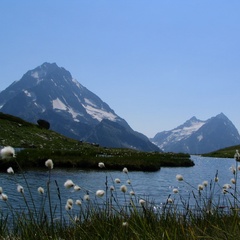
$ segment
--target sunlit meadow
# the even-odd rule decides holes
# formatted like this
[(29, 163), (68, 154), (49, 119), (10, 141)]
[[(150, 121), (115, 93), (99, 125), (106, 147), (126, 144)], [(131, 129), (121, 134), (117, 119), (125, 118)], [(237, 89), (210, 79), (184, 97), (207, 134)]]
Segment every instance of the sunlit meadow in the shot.
[[(131, 174), (125, 166), (118, 178), (113, 178), (104, 162), (98, 162), (99, 171), (105, 171), (105, 177), (95, 182), (103, 181), (105, 187), (94, 191), (83, 186), (67, 177), (63, 185), (59, 186), (57, 181), (51, 177), (54, 170), (54, 162), (51, 158), (45, 161), (45, 166), (48, 173), (44, 186), (40, 186), (36, 189), (32, 189), (22, 167), (16, 162), (18, 169), (13, 169), (10, 165), (7, 170), (11, 180), (10, 184), (15, 184), (18, 196), (24, 203), (24, 207), (20, 208), (9, 200), (7, 186), (0, 186), (0, 196), (4, 206), (0, 212), (0, 239), (201, 239), (238, 239), (240, 234), (239, 199), (238, 177), (240, 169), (239, 163), (240, 155), (237, 150), (234, 156), (236, 164), (225, 170), (232, 172), (232, 178), (222, 186), (219, 183), (218, 170), (212, 179), (207, 179), (195, 186), (191, 184), (191, 180), (180, 173), (176, 175), (176, 185), (168, 194), (164, 203), (160, 205), (155, 203), (151, 198), (151, 192), (148, 197), (139, 195), (134, 188), (134, 183), (131, 179)], [(1, 149), (1, 161), (7, 161), (15, 158), (15, 151), (12, 147), (8, 146)], [(63, 188), (68, 191), (70, 197), (72, 192), (78, 193), (76, 200), (67, 196), (63, 197), (61, 193)], [(186, 188), (191, 189), (188, 196), (180, 194)], [(22, 181), (15, 177), (16, 170), (21, 172)], [(53, 194), (57, 194), (58, 203), (52, 201)], [(34, 199), (35, 192), (40, 196)]]

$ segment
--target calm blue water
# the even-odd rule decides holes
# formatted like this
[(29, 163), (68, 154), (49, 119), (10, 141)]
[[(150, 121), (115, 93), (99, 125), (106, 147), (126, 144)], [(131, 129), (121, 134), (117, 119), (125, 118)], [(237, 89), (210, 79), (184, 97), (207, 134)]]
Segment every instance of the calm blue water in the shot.
[[(167, 167), (161, 168), (161, 170), (157, 172), (129, 172), (128, 175), (120, 171), (106, 171), (101, 169), (89, 171), (83, 170), (63, 169), (65, 170), (53, 169), (51, 173), (51, 181), (50, 185), (51, 189), (51, 199), (54, 204), (59, 205), (59, 201), (57, 189), (55, 182), (56, 181), (59, 186), (63, 209), (68, 198), (72, 198), (75, 202), (76, 199), (82, 199), (88, 190), (91, 199), (95, 199), (95, 192), (100, 189), (106, 190), (106, 177), (108, 181), (107, 186), (114, 185), (118, 198), (124, 201), (124, 195), (119, 189), (122, 184), (125, 184), (128, 188), (128, 190), (134, 190), (134, 191), (138, 197), (147, 197), (154, 200), (158, 206), (165, 202), (170, 193), (172, 198), (177, 198), (177, 196), (172, 193), (172, 188), (178, 188), (180, 195), (187, 198), (190, 192), (196, 187), (204, 181), (210, 182), (215, 177), (216, 171), (218, 171), (219, 183), (219, 190), (214, 191), (216, 195), (221, 194), (221, 188), (225, 183), (229, 183), (233, 175), (229, 168), (236, 163), (234, 159), (230, 159), (208, 158), (196, 156), (192, 156), (192, 160), (196, 163), (194, 167), (169, 168)], [(28, 191), (27, 186), (22, 174), (18, 174), (10, 175), (6, 173), (0, 173), (0, 185), (3, 189), (3, 192), (8, 195), (8, 203), (15, 208), (24, 208), (25, 205), (21, 194), (17, 190), (17, 184), (23, 185), (27, 200), (30, 197)], [(41, 201), (41, 197), (36, 190), (40, 186), (44, 188), (46, 194), (46, 186), (48, 179), (48, 170), (30, 171), (24, 172), (36, 205), (39, 205)], [(64, 188), (64, 183), (67, 179), (71, 179), (76, 184), (80, 186), (82, 190), (77, 192)], [(178, 182), (176, 178), (177, 173), (183, 175), (185, 182)], [(1, 208), (6, 208), (6, 203), (1, 200), (0, 205)], [(112, 181), (116, 178), (120, 178), (121, 183), (117, 184)], [(131, 181), (131, 186), (126, 182), (129, 178)], [(191, 184), (194, 187), (190, 187), (187, 183)]]

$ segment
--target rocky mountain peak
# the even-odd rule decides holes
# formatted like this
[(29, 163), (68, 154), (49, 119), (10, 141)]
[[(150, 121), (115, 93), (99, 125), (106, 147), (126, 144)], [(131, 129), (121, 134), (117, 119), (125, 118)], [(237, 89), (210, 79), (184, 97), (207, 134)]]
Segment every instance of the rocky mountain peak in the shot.
[[(2, 112), (17, 116), (27, 121), (36, 123), (38, 119), (43, 119), (49, 122), (52, 129), (66, 136), (81, 140), (94, 142), (107, 147), (128, 147), (148, 151), (159, 151), (159, 148), (152, 144), (147, 137), (134, 131), (128, 124), (128, 123), (114, 112), (107, 103), (103, 102), (99, 97), (80, 84), (77, 80), (73, 79), (71, 73), (62, 67), (58, 67), (57, 63), (48, 63), (46, 62), (32, 70), (27, 71), (20, 80), (12, 84), (0, 93), (0, 108)], [(120, 125), (122, 133), (118, 131)], [(99, 124), (101, 124), (101, 128), (98, 128)]]
[(183, 124), (174, 129), (169, 131), (165, 131), (157, 133), (151, 140), (153, 142), (162, 150), (168, 152), (183, 152), (193, 154), (197, 154), (206, 153), (217, 150), (223, 148), (240, 144), (240, 136), (236, 128), (228, 118), (222, 113), (205, 121), (198, 120), (196, 117), (193, 117), (187, 121)]

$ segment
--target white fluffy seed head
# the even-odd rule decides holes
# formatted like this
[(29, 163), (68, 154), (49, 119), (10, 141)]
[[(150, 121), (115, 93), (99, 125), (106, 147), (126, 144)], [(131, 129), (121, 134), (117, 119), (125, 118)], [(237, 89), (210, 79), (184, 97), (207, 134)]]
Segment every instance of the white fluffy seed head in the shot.
[(1, 158), (4, 159), (8, 159), (14, 157), (15, 157), (15, 152), (14, 148), (10, 146), (5, 146), (7, 147), (2, 148), (0, 152)]
[(105, 168), (105, 164), (103, 162), (99, 162), (98, 165), (99, 168)]
[(44, 189), (42, 187), (38, 187), (38, 193), (40, 194), (44, 194)]
[(76, 191), (80, 191), (81, 189), (81, 187), (77, 185), (74, 185), (74, 190)]
[(75, 186), (75, 185), (72, 180), (68, 179), (64, 184), (64, 187), (68, 189)]
[(177, 174), (176, 177), (177, 180), (179, 181), (183, 181), (183, 176), (181, 174)]
[(204, 180), (206, 181), (203, 181), (202, 185), (205, 187), (207, 187), (208, 183), (208, 181)]
[(8, 196), (5, 194), (3, 193), (2, 192), (1, 197), (3, 201), (7, 201), (8, 200)]
[(80, 201), (79, 199), (75, 201), (75, 204), (79, 206), (83, 205), (82, 204), (81, 199)]
[(231, 181), (232, 184), (236, 184), (236, 179), (234, 178), (232, 178)]
[(127, 191), (127, 189), (126, 185), (122, 185), (120, 188), (120, 190), (124, 193), (128, 192)]
[(139, 202), (139, 204), (143, 206), (143, 204), (144, 206), (146, 201), (142, 199), (140, 199)]
[(118, 178), (117, 177), (114, 181), (116, 182), (114, 183), (120, 183), (122, 181)]
[(14, 171), (12, 167), (10, 167), (7, 169), (7, 173), (12, 174), (14, 174)]
[(67, 211), (71, 210), (73, 206), (68, 204), (67, 205), (66, 203), (65, 208)]
[(123, 169), (123, 172), (127, 174), (128, 172), (128, 170), (125, 166)]
[(67, 202), (68, 205), (73, 206), (73, 200), (72, 199), (68, 199)]
[(17, 187), (17, 191), (20, 193), (24, 193), (24, 189), (23, 186), (19, 185)]
[(124, 227), (128, 227), (128, 222), (123, 222), (122, 225)]
[(90, 197), (89, 194), (85, 194), (87, 195), (84, 195), (84, 200), (86, 201), (90, 201)]
[(49, 169), (53, 169), (53, 161), (50, 159), (49, 159), (45, 162), (45, 166)]
[(103, 190), (97, 190), (96, 192), (96, 196), (99, 197), (103, 197), (105, 193), (105, 191)]
[(128, 193), (133, 196), (134, 194), (135, 196), (135, 192), (132, 190)]
[(173, 191), (173, 193), (178, 193), (180, 191), (176, 188), (174, 188)]

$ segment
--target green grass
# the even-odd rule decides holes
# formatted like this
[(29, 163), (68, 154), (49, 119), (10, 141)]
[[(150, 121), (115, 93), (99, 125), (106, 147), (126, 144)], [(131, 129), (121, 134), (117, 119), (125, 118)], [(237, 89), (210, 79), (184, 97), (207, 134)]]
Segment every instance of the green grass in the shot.
[[(17, 161), (24, 167), (41, 167), (43, 162), (49, 158), (54, 158), (56, 167), (94, 168), (97, 168), (97, 163), (101, 161), (105, 161), (107, 169), (120, 169), (125, 166), (132, 170), (149, 171), (157, 171), (163, 166), (177, 167), (178, 166), (193, 166), (194, 164), (191, 160), (189, 154), (178, 154), (154, 152), (142, 152), (130, 149), (122, 149), (106, 148), (92, 144), (68, 138), (51, 130), (41, 128), (37, 125), (27, 122), (11, 115), (0, 113), (0, 145), (5, 146), (9, 145), (25, 149), (17, 154)], [(0, 162), (0, 167), (4, 172), (9, 165), (10, 164), (14, 164), (14, 162)]]
[(240, 145), (236, 145), (238, 146), (233, 146), (225, 148), (219, 150), (204, 154), (202, 154), (202, 156), (207, 157), (225, 158), (233, 158), (234, 155), (237, 149), (239, 149), (240, 151)]

